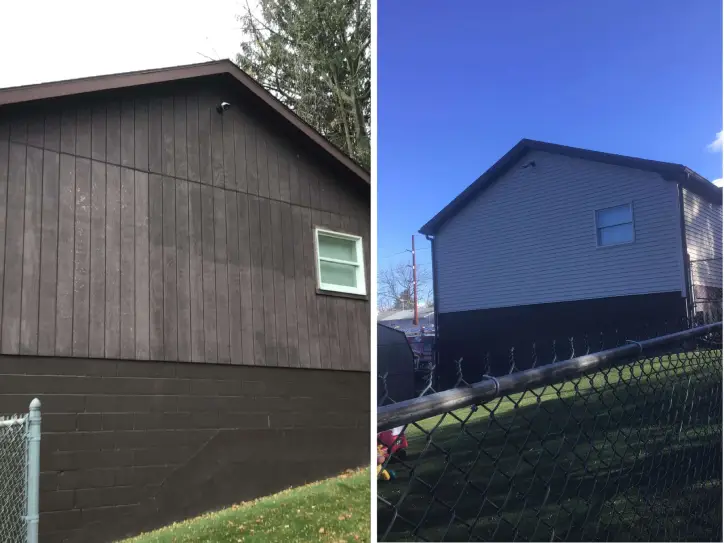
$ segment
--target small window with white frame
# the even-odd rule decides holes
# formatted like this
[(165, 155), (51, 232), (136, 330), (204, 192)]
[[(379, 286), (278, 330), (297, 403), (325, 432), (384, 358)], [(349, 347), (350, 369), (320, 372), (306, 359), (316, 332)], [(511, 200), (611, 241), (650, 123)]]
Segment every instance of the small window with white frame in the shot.
[(363, 251), (363, 239), (359, 236), (331, 231), (321, 228), (315, 228), (315, 238), (317, 265), (317, 284), (320, 291), (365, 296), (366, 292)]
[(596, 224), (597, 245), (600, 247), (632, 243), (634, 239), (633, 205), (630, 203), (613, 207), (598, 210), (595, 212)]

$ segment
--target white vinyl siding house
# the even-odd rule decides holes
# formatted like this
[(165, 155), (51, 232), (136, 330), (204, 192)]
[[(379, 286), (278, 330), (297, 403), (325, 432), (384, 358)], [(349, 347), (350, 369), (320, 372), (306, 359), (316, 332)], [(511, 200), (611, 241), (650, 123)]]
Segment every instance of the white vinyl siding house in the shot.
[(685, 230), (687, 252), (691, 263), (691, 281), (693, 285), (698, 285), (707, 287), (722, 288), (722, 205), (717, 205), (686, 189), (683, 189), (683, 195)]
[[(431, 239), (435, 304), (437, 364), (441, 389), (456, 385), (458, 360), (462, 360), (471, 376), (504, 375), (510, 370), (510, 357), (517, 352), (543, 352), (544, 359), (560, 359), (582, 349), (613, 347), (626, 340), (673, 330), (713, 317), (721, 307), (721, 189), (684, 165), (625, 156), (523, 139), (473, 182), (419, 230)], [(705, 259), (705, 264), (692, 280), (687, 257)]]
[(435, 235), (436, 302), (441, 313), (675, 291), (685, 293), (677, 183), (665, 180), (657, 173), (535, 150), (531, 150), (488, 187), (477, 194), (439, 228)]

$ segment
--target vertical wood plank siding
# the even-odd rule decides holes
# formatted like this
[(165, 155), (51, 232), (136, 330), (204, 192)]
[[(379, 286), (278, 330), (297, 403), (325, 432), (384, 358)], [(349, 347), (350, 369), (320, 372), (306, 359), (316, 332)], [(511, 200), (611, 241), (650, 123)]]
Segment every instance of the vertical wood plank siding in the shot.
[[(0, 352), (8, 354), (163, 360), (369, 371), (369, 301), (317, 295), (313, 230), (314, 225), (363, 235), (369, 290), (369, 196), (356, 189), (357, 180), (341, 178), (240, 100), (210, 84), (193, 90), (176, 87), (151, 96), (138, 91), (76, 103), (65, 101), (43, 109), (13, 110), (9, 116), (0, 110)], [(233, 105), (222, 117), (214, 108), (223, 98)]]
[(90, 232), (90, 280), (89, 303), (90, 308), (88, 353), (92, 357), (100, 358), (105, 356), (105, 329), (106, 255), (106, 234), (105, 230), (106, 216), (106, 172), (104, 163), (94, 160), (91, 163), (91, 209)]
[[(43, 155), (43, 177), (41, 258), (39, 303), (38, 346), (38, 355), (50, 355), (55, 353), (56, 300), (57, 296), (58, 272), (58, 235), (59, 191), (59, 153), (47, 149)], [(53, 136), (49, 134), (47, 140)]]

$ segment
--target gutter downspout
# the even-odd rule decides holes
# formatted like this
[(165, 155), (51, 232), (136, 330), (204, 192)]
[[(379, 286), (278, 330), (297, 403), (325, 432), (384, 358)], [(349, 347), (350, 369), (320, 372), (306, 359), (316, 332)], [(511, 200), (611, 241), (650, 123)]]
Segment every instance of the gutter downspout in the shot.
[[(683, 187), (682, 183), (677, 183), (680, 228), (680, 232), (682, 251), (682, 263), (684, 275), (685, 302), (686, 304), (686, 316), (688, 321), (688, 325), (691, 326), (693, 315), (693, 307), (691, 279), (691, 270), (686, 239), (685, 216), (684, 210)], [(689, 175), (688, 171), (685, 175), (685, 180), (688, 180)]]
[[(434, 315), (435, 337), (434, 366), (437, 370), (434, 377), (437, 381), (439, 376), (439, 333), (438, 318), (439, 312), (437, 275), (436, 266), (435, 237), (427, 234), (425, 234), (426, 239), (431, 243), (431, 253), (433, 282), (433, 297)], [(435, 389), (438, 390), (439, 383), (435, 382)]]

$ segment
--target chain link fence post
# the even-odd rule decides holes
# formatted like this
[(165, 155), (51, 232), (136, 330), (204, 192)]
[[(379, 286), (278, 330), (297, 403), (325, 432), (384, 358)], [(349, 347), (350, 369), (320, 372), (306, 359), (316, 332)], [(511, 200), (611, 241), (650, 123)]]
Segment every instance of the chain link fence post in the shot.
[(30, 404), (28, 413), (21, 415), (8, 415), (0, 416), (0, 543), (38, 543), (39, 500), (40, 444), (41, 428), (40, 401), (35, 398)]
[(28, 461), (27, 490), (27, 543), (38, 543), (39, 505), (39, 491), (40, 457), (41, 421), (41, 401), (35, 397), (30, 404), (28, 436), (28, 453), (27, 457)]

